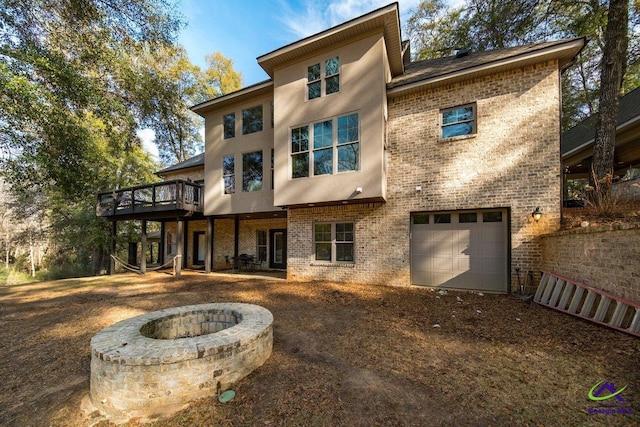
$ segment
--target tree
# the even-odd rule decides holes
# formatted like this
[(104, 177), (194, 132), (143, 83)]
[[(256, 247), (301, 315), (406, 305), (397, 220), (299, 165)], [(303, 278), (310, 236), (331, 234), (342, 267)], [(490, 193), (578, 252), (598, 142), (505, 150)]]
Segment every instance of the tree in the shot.
[(204, 149), (200, 131), (204, 123), (199, 116), (190, 111), (189, 107), (240, 88), (242, 81), (241, 74), (235, 71), (231, 60), (227, 59), (219, 53), (206, 56), (209, 67), (204, 71), (189, 62), (186, 52), (182, 46), (165, 46), (159, 51), (150, 52), (147, 48), (142, 51), (133, 73), (132, 86), (128, 89), (141, 99), (140, 124), (155, 131), (155, 139), (159, 149), (161, 163), (166, 165), (183, 161)]
[[(563, 129), (567, 129), (598, 111), (599, 77), (600, 60), (604, 46), (604, 30), (607, 20), (608, 2), (597, 0), (564, 1), (560, 0), (516, 0), (508, 2), (493, 0), (469, 0), (455, 8), (450, 8), (441, 0), (422, 1), (408, 22), (407, 29), (418, 59), (430, 59), (453, 54), (456, 49), (468, 48), (474, 51), (513, 46), (530, 42), (587, 36), (590, 41), (572, 67), (565, 71), (562, 76), (563, 98)], [(635, 0), (630, 25), (620, 29), (626, 29), (631, 48), (628, 56), (629, 68), (624, 80), (627, 91), (640, 85), (640, 13), (640, 1)]]
[(594, 201), (599, 204), (606, 204), (610, 197), (614, 163), (614, 155), (619, 99), (626, 67), (628, 42), (627, 33), (629, 6), (629, 0), (611, 0), (607, 16), (608, 20), (604, 34), (604, 45), (600, 73), (600, 80), (599, 113), (597, 117), (592, 171), (595, 192)]

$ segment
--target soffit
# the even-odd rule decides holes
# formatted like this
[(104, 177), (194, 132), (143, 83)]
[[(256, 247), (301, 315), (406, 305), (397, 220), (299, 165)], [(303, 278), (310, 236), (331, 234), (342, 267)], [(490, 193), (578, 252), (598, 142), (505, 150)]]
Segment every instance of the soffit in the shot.
[(399, 75), (403, 73), (402, 48), (398, 8), (398, 3), (393, 3), (370, 13), (278, 49), (257, 58), (259, 64), (272, 79), (275, 69), (285, 64), (290, 63), (302, 57), (324, 50), (329, 49), (343, 42), (374, 31), (383, 31), (390, 67), (393, 75)]
[(247, 101), (253, 98), (268, 95), (268, 94), (273, 95), (273, 83), (271, 80), (267, 80), (231, 93), (204, 102), (191, 107), (191, 110), (203, 117), (212, 110), (225, 108), (231, 105)]

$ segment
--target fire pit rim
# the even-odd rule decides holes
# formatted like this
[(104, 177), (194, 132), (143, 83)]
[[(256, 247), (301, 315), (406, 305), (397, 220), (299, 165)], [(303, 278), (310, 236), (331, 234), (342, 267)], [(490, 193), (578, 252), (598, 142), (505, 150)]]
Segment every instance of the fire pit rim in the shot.
[[(258, 305), (243, 303), (219, 302), (170, 308), (147, 313), (120, 321), (98, 332), (91, 340), (91, 348), (98, 359), (126, 365), (142, 365), (174, 363), (206, 357), (233, 347), (238, 347), (250, 341), (273, 323), (273, 316), (269, 310)], [(157, 339), (143, 336), (140, 329), (148, 323), (175, 315), (200, 311), (216, 311), (233, 311), (239, 319), (238, 324), (216, 332), (190, 337), (171, 339)]]

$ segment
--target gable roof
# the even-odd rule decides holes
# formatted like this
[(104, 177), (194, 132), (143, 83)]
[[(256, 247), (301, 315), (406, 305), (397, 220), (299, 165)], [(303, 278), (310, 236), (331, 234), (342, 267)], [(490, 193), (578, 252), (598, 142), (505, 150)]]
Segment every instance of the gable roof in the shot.
[(204, 153), (201, 153), (190, 158), (186, 160), (170, 166), (159, 171), (155, 172), (155, 174), (161, 176), (167, 173), (171, 172), (175, 172), (181, 170), (204, 166)]
[(389, 96), (403, 94), (430, 86), (459, 80), (472, 78), (541, 62), (557, 58), (562, 69), (568, 67), (586, 44), (586, 37), (577, 38), (537, 43), (521, 46), (470, 53), (465, 55), (447, 57), (436, 59), (419, 61), (411, 63), (407, 66), (404, 75), (396, 76), (387, 86)]
[[(562, 134), (561, 141), (561, 152), (563, 157), (592, 144), (595, 138), (595, 130), (598, 114), (599, 113), (595, 113)], [(619, 129), (634, 121), (640, 120), (640, 86), (629, 92), (619, 99), (619, 107), (617, 121), (617, 128)]]
[(366, 14), (270, 52), (257, 58), (259, 64), (272, 79), (274, 75), (274, 69), (280, 65), (323, 49), (331, 48), (337, 44), (354, 37), (375, 30), (383, 29), (387, 54), (392, 75), (399, 75), (403, 73), (404, 67), (402, 56), (403, 49), (401, 37), (399, 9), (399, 4), (395, 2)]

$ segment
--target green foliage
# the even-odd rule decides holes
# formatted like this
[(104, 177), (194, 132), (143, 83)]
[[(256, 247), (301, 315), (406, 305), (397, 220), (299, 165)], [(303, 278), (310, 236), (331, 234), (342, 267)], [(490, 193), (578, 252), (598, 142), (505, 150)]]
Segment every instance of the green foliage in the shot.
[[(598, 96), (600, 84), (599, 74), (600, 60), (604, 46), (603, 33), (607, 20), (608, 3), (597, 0), (566, 1), (558, 0), (520, 0), (514, 1), (478, 0), (468, 0), (452, 9), (444, 0), (427, 0), (421, 2), (406, 24), (416, 59), (432, 59), (453, 54), (457, 49), (466, 48), (476, 51), (500, 48), (541, 41), (586, 36), (590, 41), (573, 66), (563, 73), (563, 129), (567, 129), (598, 110)], [(640, 85), (640, 2), (635, 0), (630, 10), (628, 70), (626, 75), (624, 88), (628, 91)]]

